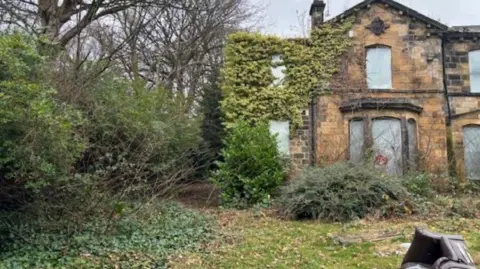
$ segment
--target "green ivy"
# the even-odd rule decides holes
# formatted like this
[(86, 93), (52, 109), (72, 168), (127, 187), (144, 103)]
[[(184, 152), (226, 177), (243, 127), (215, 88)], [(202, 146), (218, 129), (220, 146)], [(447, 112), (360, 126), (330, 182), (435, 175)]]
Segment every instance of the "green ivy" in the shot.
[[(11, 232), (10, 222), (0, 221), (0, 269), (71, 268), (96, 269), (111, 268), (167, 268), (166, 263), (168, 256), (181, 251), (188, 251), (197, 250), (201, 244), (213, 239), (216, 228), (210, 217), (188, 209), (174, 203), (164, 204), (156, 202), (144, 207), (138, 214), (131, 214), (119, 220), (106, 232), (106, 228), (110, 219), (100, 217), (84, 223), (82, 229), (72, 233), (65, 230), (36, 231), (35, 220), (30, 220), (22, 226), (18, 226), (15, 233)], [(0, 215), (0, 219), (6, 216)], [(29, 216), (24, 216), (27, 220)]]
[[(332, 76), (338, 69), (340, 56), (348, 49), (351, 43), (347, 33), (352, 27), (353, 20), (347, 20), (340, 24), (325, 24), (313, 30), (310, 37), (306, 39), (283, 39), (273, 36), (267, 36), (257, 33), (249, 33), (243, 32), (230, 35), (225, 51), (225, 62), (222, 72), (222, 88), (224, 99), (221, 104), (226, 120), (226, 127), (232, 127), (236, 120), (241, 119), (252, 121), (281, 120), (290, 120), (294, 129), (302, 123), (301, 111), (306, 108), (312, 95), (318, 95), (326, 92), (328, 88), (328, 82)], [(281, 54), (286, 68), (284, 85), (276, 86), (272, 85), (275, 77), (271, 74), (272, 56)]]

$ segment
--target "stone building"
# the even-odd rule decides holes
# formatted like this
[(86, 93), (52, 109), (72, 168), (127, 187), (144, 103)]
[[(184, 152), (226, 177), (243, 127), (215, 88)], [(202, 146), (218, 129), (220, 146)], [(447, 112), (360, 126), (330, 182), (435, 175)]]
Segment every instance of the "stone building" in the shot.
[[(449, 27), (401, 4), (391, 0), (366, 0), (330, 20), (335, 23), (354, 16), (354, 25), (349, 34), (354, 44), (342, 59), (340, 70), (330, 83), (330, 93), (316, 98), (305, 112), (305, 125), (290, 142), (290, 153), (296, 166), (311, 164), (323, 165), (345, 160), (356, 162), (369, 161), (393, 174), (402, 175), (411, 170), (420, 170), (445, 175), (452, 161), (460, 178), (480, 179), (480, 26)], [(310, 11), (313, 27), (324, 23), (325, 2), (314, 0)]]

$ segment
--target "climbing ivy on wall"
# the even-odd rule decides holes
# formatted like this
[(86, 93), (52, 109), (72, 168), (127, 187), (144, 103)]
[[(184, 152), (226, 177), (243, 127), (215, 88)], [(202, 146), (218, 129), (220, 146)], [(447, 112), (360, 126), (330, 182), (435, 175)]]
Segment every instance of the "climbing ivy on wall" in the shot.
[[(224, 98), (221, 104), (225, 117), (227, 127), (231, 126), (236, 120), (241, 119), (252, 121), (277, 120), (289, 120), (293, 129), (302, 124), (301, 111), (307, 108), (310, 98), (314, 95), (325, 93), (328, 89), (328, 82), (332, 75), (338, 70), (340, 57), (350, 46), (351, 41), (347, 34), (353, 24), (353, 20), (347, 20), (342, 23), (333, 24), (327, 23), (313, 30), (310, 37), (305, 39), (284, 39), (274, 36), (268, 36), (257, 33), (236, 33), (229, 36), (225, 52), (225, 63), (222, 70), (222, 89)], [(284, 83), (280, 86), (273, 86), (274, 77), (271, 72), (272, 56), (279, 54), (283, 56), (283, 63), (286, 67)]]

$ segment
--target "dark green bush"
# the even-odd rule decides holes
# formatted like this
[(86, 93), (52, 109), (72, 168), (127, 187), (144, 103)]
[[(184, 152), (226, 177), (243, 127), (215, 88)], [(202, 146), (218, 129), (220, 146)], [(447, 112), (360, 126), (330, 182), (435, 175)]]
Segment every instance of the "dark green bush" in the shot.
[(189, 154), (197, 149), (200, 142), (200, 121), (186, 114), (184, 105), (181, 101), (169, 96), (164, 89), (160, 88), (148, 91), (142, 88), (133, 91), (129, 82), (113, 74), (103, 74), (102, 80), (89, 90), (92, 101), (84, 109), (88, 117), (89, 122), (83, 132), (89, 137), (89, 147), (81, 163), (82, 170), (89, 173), (96, 173), (106, 180), (113, 180), (123, 186), (127, 181), (129, 185), (135, 186), (139, 183), (154, 183), (147, 186), (149, 190), (153, 184), (157, 187), (156, 191), (164, 191), (179, 180), (187, 178), (193, 173), (194, 164), (190, 163)]
[[(10, 255), (0, 257), (0, 268), (49, 268), (53, 267), (82, 268), (81, 264), (74, 266), (73, 259), (84, 262), (83, 249), (88, 248), (88, 255), (95, 256), (95, 251), (110, 246), (112, 251), (124, 244), (125, 255), (136, 255), (151, 247), (149, 240), (157, 240), (159, 255), (147, 254), (155, 259), (176, 248), (175, 244), (184, 245), (192, 238), (195, 242), (194, 226), (187, 217), (181, 220), (173, 218), (170, 223), (171, 215), (160, 212), (150, 212), (157, 220), (152, 224), (140, 223), (129, 215), (142, 213), (150, 202), (172, 193), (180, 180), (187, 179), (195, 172), (196, 164), (191, 157), (198, 149), (200, 142), (200, 120), (188, 111), (185, 99), (175, 96), (160, 88), (148, 89), (144, 84), (131, 82), (114, 72), (114, 66), (102, 73), (87, 73), (85, 69), (103, 70), (101, 62), (86, 62), (80, 67), (70, 60), (52, 60), (56, 67), (47, 69), (46, 59), (37, 53), (36, 40), (18, 36), (2, 36), (0, 40), (0, 125), (0, 241), (0, 254)], [(71, 237), (81, 240), (93, 240), (91, 244), (70, 241)], [(135, 238), (124, 238), (124, 232), (131, 231)], [(122, 232), (111, 233), (112, 227), (122, 227)], [(81, 84), (77, 78), (88, 78), (88, 83)], [(55, 73), (56, 83), (49, 75)], [(126, 245), (132, 242), (136, 244), (134, 248)], [(188, 226), (181, 227), (182, 220)], [(178, 218), (186, 216), (180, 212)], [(57, 92), (50, 85), (56, 85)], [(166, 228), (169, 234), (163, 234)]]
[(80, 157), (86, 142), (74, 132), (83, 122), (80, 112), (57, 100), (56, 91), (48, 86), (43, 79), (44, 59), (37, 53), (35, 41), (18, 35), (9, 35), (0, 37), (0, 152), (0, 208), (5, 208), (7, 204), (16, 204), (19, 197), (25, 194), (24, 190), (27, 188), (33, 192), (50, 185), (70, 179), (73, 164)]
[(305, 170), (299, 178), (293, 181), (287, 186), (283, 188), (279, 201), (280, 212), (283, 216), (294, 219), (316, 219), (328, 221), (347, 221), (365, 217), (370, 214), (379, 214), (384, 217), (410, 213), (410, 201), (408, 193), (402, 185), (400, 179), (390, 177), (373, 168), (359, 166), (343, 163), (339, 163), (325, 168), (312, 168)]
[[(144, 208), (141, 212), (121, 218), (110, 226), (105, 218), (99, 218), (84, 224), (83, 230), (72, 232), (64, 230), (39, 231), (35, 225), (39, 220), (20, 215), (16, 218), (26, 222), (21, 226), (17, 225), (16, 230), (12, 230), (8, 223), (0, 221), (0, 268), (10, 269), (35, 268), (164, 268), (166, 259), (170, 255), (179, 250), (191, 250), (197, 248), (200, 243), (212, 238), (214, 227), (210, 218), (184, 208), (175, 204), (162, 204), (154, 203)], [(107, 231), (104, 227), (110, 227)]]
[(221, 197), (224, 205), (236, 207), (246, 207), (268, 201), (285, 179), (283, 163), (277, 147), (276, 138), (269, 133), (269, 129), (267, 124), (258, 124), (254, 126), (246, 122), (239, 121), (227, 136), (225, 143), (225, 147), (222, 151), (223, 160), (217, 164), (219, 168), (214, 174), (211, 179), (222, 191)]

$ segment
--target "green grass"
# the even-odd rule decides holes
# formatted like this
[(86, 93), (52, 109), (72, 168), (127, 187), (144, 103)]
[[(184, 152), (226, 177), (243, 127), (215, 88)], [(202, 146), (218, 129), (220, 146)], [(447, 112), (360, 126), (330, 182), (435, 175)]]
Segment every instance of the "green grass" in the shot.
[(268, 216), (257, 217), (251, 213), (243, 212), (230, 213), (219, 213), (218, 218), (223, 230), (224, 238), (202, 253), (188, 253), (180, 256), (171, 262), (172, 268), (324, 268), (328, 269), (343, 268), (389, 269), (398, 268), (405, 252), (400, 246), (401, 243), (410, 242), (415, 227), (421, 227), (436, 231), (448, 233), (458, 233), (464, 235), (473, 255), (480, 252), (480, 220), (450, 219), (422, 221), (402, 220), (383, 222), (376, 221), (372, 222), (364, 221), (347, 224), (327, 224), (316, 222), (302, 222), (284, 221)]

